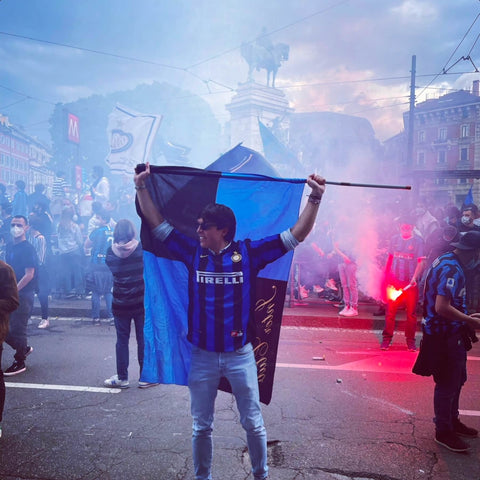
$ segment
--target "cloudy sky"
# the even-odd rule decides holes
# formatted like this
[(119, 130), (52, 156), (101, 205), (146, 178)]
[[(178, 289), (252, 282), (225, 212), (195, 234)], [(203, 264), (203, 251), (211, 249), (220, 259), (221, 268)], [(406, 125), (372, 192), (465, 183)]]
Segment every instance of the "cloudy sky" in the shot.
[[(70, 0), (0, 0), (0, 112), (26, 128), (29, 133), (44, 139), (50, 113), (55, 102), (69, 102), (86, 96), (134, 88), (137, 84), (168, 81), (202, 97), (210, 103), (221, 124), (229, 120), (225, 104), (229, 103), (239, 83), (246, 82), (248, 67), (240, 52), (242, 42), (253, 41), (265, 26), (273, 43), (287, 43), (290, 47), (290, 57), (279, 70), (276, 86), (283, 90), (296, 112), (327, 111), (342, 112), (370, 119), (379, 140), (383, 140), (402, 131), (402, 113), (407, 110), (412, 54), (417, 58), (417, 102), (461, 88), (471, 88), (472, 81), (480, 76), (475, 70), (480, 64), (480, 44), (477, 40), (480, 32), (480, 4), (478, 0), (281, 0)], [(265, 83), (265, 71), (254, 73), (256, 82)]]

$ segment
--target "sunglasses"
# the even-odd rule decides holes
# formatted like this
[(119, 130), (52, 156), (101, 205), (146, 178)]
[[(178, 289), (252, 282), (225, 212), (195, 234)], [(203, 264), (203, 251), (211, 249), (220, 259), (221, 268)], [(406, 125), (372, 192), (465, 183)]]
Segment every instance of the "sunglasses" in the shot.
[(203, 223), (197, 222), (197, 230), (205, 231), (217, 226), (215, 223)]
[(19, 227), (23, 228), (24, 226), (23, 224), (19, 223), (11, 223), (11, 227)]

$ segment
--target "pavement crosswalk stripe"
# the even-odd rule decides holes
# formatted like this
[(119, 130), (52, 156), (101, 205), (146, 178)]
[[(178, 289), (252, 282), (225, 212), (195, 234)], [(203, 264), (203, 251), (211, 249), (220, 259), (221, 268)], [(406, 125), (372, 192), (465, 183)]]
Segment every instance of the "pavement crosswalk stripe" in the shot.
[(120, 393), (120, 389), (110, 388), (104, 388), (84, 386), (61, 385), (47, 384), (20, 383), (5, 382), (6, 387), (17, 388), (43, 389), (48, 390), (78, 391), (84, 392), (97, 393)]

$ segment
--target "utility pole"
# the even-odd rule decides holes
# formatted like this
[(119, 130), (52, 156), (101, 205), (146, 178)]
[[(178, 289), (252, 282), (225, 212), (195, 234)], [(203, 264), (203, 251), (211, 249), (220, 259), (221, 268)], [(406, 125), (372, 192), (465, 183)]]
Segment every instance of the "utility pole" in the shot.
[(411, 175), (415, 163), (413, 158), (414, 148), (413, 150), (414, 130), (415, 97), (416, 67), (416, 55), (412, 55), (411, 72), (410, 99), (408, 130), (407, 152), (406, 165), (406, 172), (409, 178), (411, 178), (413, 183), (413, 195), (412, 202), (418, 198), (418, 185), (419, 183), (416, 176)]

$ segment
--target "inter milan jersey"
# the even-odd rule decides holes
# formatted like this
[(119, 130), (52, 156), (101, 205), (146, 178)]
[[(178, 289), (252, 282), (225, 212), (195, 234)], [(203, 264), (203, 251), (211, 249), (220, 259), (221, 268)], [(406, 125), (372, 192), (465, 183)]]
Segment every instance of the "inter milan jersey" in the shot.
[(255, 281), (260, 270), (286, 253), (287, 251), (279, 235), (273, 235), (257, 241), (248, 240), (233, 242), (224, 250), (218, 254), (200, 246), (198, 240), (184, 235), (177, 230), (173, 230), (163, 243), (167, 247), (174, 257), (185, 264), (189, 272), (188, 288), (189, 294), (188, 320), (189, 324), (188, 339), (192, 344), (209, 351), (224, 352), (237, 350), (250, 341), (247, 334), (249, 323), (253, 316), (255, 297)]
[(404, 239), (401, 235), (396, 235), (391, 239), (389, 251), (393, 258), (392, 260), (391, 275), (399, 282), (401, 287), (402, 287), (409, 283), (415, 271), (418, 262), (418, 258), (424, 256), (424, 244), (423, 239), (415, 235), (408, 239)]
[(91, 233), (89, 237), (93, 244), (91, 254), (91, 263), (96, 264), (105, 264), (105, 261), (108, 248), (112, 245), (113, 241), (113, 232), (111, 228), (107, 225), (96, 229)]
[(425, 333), (430, 334), (442, 334), (440, 333), (452, 334), (458, 332), (464, 322), (458, 321), (452, 321), (438, 315), (435, 310), (435, 303), (437, 294), (447, 297), (455, 308), (463, 313), (467, 313), (465, 301), (465, 275), (457, 257), (453, 252), (449, 252), (435, 259), (427, 275), (425, 285), (423, 312), (424, 317), (423, 324)]

